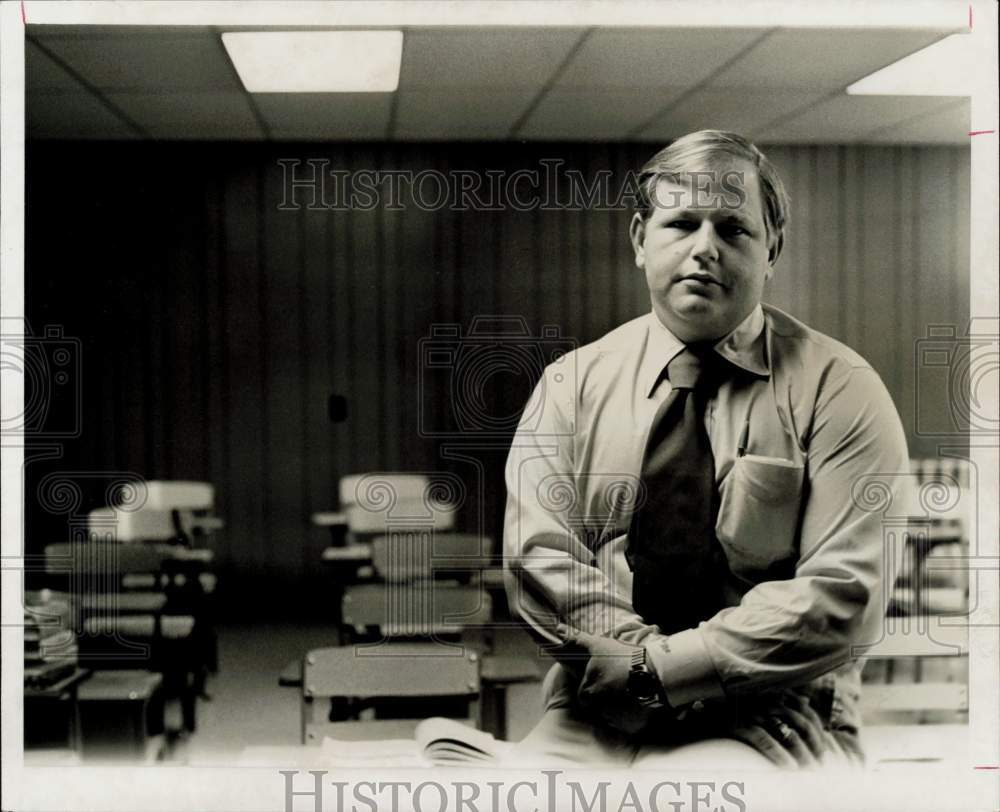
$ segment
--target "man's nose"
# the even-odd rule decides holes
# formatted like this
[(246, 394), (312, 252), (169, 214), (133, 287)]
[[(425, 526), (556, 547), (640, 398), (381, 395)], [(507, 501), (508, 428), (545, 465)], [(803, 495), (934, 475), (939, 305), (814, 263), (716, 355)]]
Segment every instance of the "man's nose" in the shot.
[(695, 242), (692, 252), (692, 256), (696, 259), (705, 263), (718, 261), (719, 255), (716, 240), (717, 236), (713, 224), (707, 220), (702, 222), (698, 230), (695, 234)]

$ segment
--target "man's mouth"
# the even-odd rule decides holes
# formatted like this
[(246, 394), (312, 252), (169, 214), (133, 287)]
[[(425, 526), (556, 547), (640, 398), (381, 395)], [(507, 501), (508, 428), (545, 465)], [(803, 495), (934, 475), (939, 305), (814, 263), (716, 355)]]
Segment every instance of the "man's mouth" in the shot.
[(690, 273), (682, 276), (680, 281), (689, 281), (707, 285), (716, 285), (725, 289), (725, 285), (716, 277), (708, 273)]

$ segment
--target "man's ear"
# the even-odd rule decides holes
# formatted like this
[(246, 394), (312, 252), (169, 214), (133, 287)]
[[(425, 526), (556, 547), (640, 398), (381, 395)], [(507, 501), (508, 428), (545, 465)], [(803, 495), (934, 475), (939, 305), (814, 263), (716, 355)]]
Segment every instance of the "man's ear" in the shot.
[(768, 251), (768, 265), (773, 267), (781, 251), (783, 241), (783, 237), (780, 235), (771, 239)]
[(643, 244), (645, 236), (646, 222), (642, 215), (638, 212), (634, 214), (629, 227), (629, 234), (635, 256), (635, 263), (638, 268), (644, 269), (645, 255)]

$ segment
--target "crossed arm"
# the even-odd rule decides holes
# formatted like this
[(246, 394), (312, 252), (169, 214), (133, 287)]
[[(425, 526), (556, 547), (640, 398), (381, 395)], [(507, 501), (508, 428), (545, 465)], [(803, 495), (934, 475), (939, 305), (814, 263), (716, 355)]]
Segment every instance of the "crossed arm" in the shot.
[[(505, 562), (512, 605), (543, 639), (564, 646), (555, 653), (577, 651), (598, 636), (626, 645), (643, 645), (673, 708), (683, 708), (692, 702), (802, 684), (851, 659), (853, 645), (876, 641), (893, 574), (886, 571), (887, 554), (883, 534), (884, 504), (867, 507), (857, 490), (876, 477), (895, 509), (906, 502), (908, 457), (900, 421), (888, 393), (873, 370), (843, 366), (828, 377), (815, 407), (809, 434), (804, 440), (807, 483), (799, 528), (799, 556), (793, 578), (757, 583), (737, 605), (723, 610), (694, 628), (666, 636), (633, 610), (627, 578), (614, 571), (614, 550), (625, 542), (622, 537), (582, 534), (571, 507), (545, 505), (539, 490), (560, 482), (572, 494), (578, 487), (572, 455), (570, 394), (546, 386), (540, 422), (530, 431), (518, 431), (508, 457)], [(610, 678), (599, 680), (601, 701), (622, 688), (628, 657), (610, 658), (606, 667), (588, 660), (587, 669), (612, 671)], [(584, 701), (592, 691), (584, 675)]]

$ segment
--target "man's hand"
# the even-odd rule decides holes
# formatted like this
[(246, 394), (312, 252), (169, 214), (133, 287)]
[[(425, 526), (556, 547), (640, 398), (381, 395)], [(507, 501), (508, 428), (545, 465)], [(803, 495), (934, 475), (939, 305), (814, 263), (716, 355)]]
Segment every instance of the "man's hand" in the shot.
[(754, 713), (731, 731), (733, 737), (750, 745), (779, 767), (804, 769), (833, 766), (839, 768), (854, 766), (848, 754), (833, 734), (826, 729), (821, 719), (806, 699), (790, 692), (782, 696), (781, 701)]
[(558, 632), (565, 642), (561, 646), (551, 651), (552, 655), (579, 680), (577, 698), (581, 708), (611, 726), (628, 734), (634, 734), (643, 729), (651, 719), (653, 711), (640, 703), (626, 691), (631, 664), (631, 656), (636, 647), (608, 638), (572, 631), (561, 625)]

